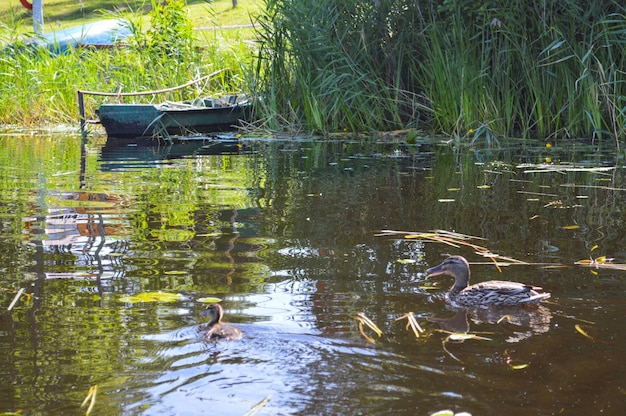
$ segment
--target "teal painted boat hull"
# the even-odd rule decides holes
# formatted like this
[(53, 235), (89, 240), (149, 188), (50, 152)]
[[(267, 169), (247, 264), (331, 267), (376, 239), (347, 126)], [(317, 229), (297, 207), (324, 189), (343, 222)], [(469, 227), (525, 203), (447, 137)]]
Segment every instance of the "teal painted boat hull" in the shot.
[(182, 103), (152, 104), (103, 104), (97, 111), (98, 116), (109, 137), (127, 138), (132, 137), (156, 137), (183, 136), (200, 133), (207, 133), (233, 130), (244, 120), (248, 120), (251, 108), (249, 101), (237, 101), (236, 95), (227, 99), (225, 104), (218, 104), (218, 100), (211, 99), (201, 100), (202, 105), (195, 105)]

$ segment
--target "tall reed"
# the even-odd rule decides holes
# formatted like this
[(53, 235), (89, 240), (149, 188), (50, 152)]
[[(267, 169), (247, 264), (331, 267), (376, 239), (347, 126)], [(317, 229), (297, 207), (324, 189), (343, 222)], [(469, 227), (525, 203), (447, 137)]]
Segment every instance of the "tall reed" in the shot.
[(339, 2), (325, 0), (317, 2), (265, 0), (266, 14), (258, 20), (260, 48), (256, 70), (257, 82), (266, 104), (264, 110), (267, 117), (276, 126), (286, 123), (320, 131), (383, 129), (415, 122), (418, 110), (427, 110), (419, 101), (419, 96), (402, 85), (407, 79), (403, 74), (407, 69), (404, 62), (392, 61), (405, 56), (388, 49), (395, 47), (404, 48), (404, 43), (389, 38), (386, 17), (376, 15), (374, 4), (351, 0)]
[(260, 48), (255, 74), (266, 101), (264, 111), (268, 123), (282, 124), (286, 121), (306, 128), (330, 130), (345, 129), (353, 130), (386, 129), (414, 126), (419, 121), (436, 131), (478, 139), (477, 132), (485, 137), (510, 136), (537, 137), (576, 137), (625, 139), (626, 63), (626, 7), (619, 0), (543, 0), (535, 3), (522, 0), (495, 0), (485, 3), (456, 0), (392, 0), (381, 2), (366, 0), (292, 0), (264, 0), (267, 13), (259, 19)]

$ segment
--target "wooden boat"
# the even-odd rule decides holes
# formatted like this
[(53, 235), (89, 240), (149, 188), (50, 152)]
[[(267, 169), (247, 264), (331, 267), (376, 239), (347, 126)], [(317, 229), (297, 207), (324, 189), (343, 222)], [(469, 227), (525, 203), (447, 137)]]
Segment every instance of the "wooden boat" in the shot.
[(177, 102), (167, 102), (160, 104), (104, 104), (99, 107), (97, 114), (109, 137), (156, 137), (167, 138), (173, 136), (215, 132), (230, 130), (249, 116), (251, 103), (245, 96), (232, 95), (220, 98), (208, 98), (181, 103)]

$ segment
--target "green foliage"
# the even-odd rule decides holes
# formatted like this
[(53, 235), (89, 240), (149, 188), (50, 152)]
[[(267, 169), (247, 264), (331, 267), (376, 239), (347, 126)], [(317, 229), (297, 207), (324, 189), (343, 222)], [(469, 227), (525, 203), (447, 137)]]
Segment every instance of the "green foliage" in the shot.
[(261, 45), (256, 73), (267, 101), (265, 111), (268, 120), (287, 121), (313, 129), (337, 130), (393, 129), (424, 122), (434, 130), (464, 137), (471, 131), (480, 130), (490, 141), (498, 135), (533, 137), (578, 137), (626, 139), (626, 6), (617, 0), (587, 1), (546, 0), (541, 2), (498, 0), (477, 3), (463, 0), (428, 1), (398, 0), (375, 2), (368, 0), (347, 0), (340, 2), (329, 0), (265, 0), (267, 14), (259, 20)]
[[(182, 84), (220, 69), (226, 70), (208, 83), (166, 95), (141, 97), (136, 99), (157, 101), (190, 99), (202, 95), (216, 95), (245, 90), (243, 63), (250, 60), (250, 48), (242, 37), (232, 36), (225, 42), (221, 31), (213, 31), (203, 39), (203, 48), (196, 47), (193, 30), (183, 9), (183, 0), (173, 0), (158, 8), (164, 12), (152, 22), (153, 26), (146, 28), (142, 15), (132, 12), (118, 13), (115, 17), (126, 19), (135, 33), (133, 40), (123, 47), (108, 49), (79, 48), (60, 55), (52, 55), (47, 50), (25, 47), (15, 31), (5, 30), (6, 35), (0, 42), (17, 46), (0, 50), (0, 124), (37, 125), (51, 123), (63, 123), (76, 124), (78, 109), (76, 98), (76, 89), (111, 92), (123, 92), (155, 90)], [(95, 110), (104, 99), (87, 95), (85, 104), (87, 117), (93, 117)]]
[(147, 48), (148, 54), (156, 56), (157, 58), (184, 59), (192, 55), (194, 45), (193, 26), (186, 12), (184, 0), (167, 0), (163, 2), (157, 2), (157, 0), (152, 0), (152, 11), (150, 12), (151, 22), (151, 26), (147, 33)]
[(404, 49), (406, 39), (398, 40), (389, 34), (387, 18), (377, 14), (372, 2), (352, 1), (333, 2), (329, 1), (310, 2), (302, 1), (289, 2), (266, 0), (267, 14), (259, 19), (259, 37), (261, 45), (256, 73), (266, 105), (264, 109), (269, 120), (275, 120), (277, 125), (288, 123), (304, 126), (309, 129), (326, 131), (341, 130), (378, 130), (414, 122), (424, 107), (420, 105), (418, 93), (407, 89), (404, 63), (396, 58), (404, 57), (395, 52), (394, 48)]

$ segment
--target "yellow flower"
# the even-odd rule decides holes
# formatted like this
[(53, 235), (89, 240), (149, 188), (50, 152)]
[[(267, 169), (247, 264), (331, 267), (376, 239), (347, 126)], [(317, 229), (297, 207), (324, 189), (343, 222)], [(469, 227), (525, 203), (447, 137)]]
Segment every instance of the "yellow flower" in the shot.
[(471, 127), (468, 131), (469, 134), (474, 133), (474, 129), (471, 129)]
[(552, 161), (553, 160), (549, 157), (546, 157), (545, 160), (546, 163), (551, 163)]
[(546, 143), (546, 148), (551, 148), (552, 147), (551, 143)]

